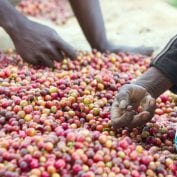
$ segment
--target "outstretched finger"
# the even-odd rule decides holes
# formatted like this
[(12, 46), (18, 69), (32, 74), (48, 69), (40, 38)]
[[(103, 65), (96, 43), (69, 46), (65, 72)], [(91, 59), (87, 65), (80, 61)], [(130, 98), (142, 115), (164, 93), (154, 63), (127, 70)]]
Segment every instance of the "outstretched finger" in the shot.
[(59, 62), (63, 60), (64, 58), (64, 57), (61, 52), (62, 51), (58, 51), (58, 50), (54, 48), (50, 48), (50, 50), (46, 50), (45, 53), (51, 60), (54, 60)]
[(56, 61), (61, 62), (64, 58), (63, 54), (60, 52), (58, 52), (58, 54), (55, 58)]
[(42, 58), (42, 56), (38, 58), (39, 64), (40, 65), (41, 65), (52, 68), (54, 67), (54, 63), (53, 60), (47, 58), (43, 56)]
[(74, 59), (76, 58), (77, 54), (76, 50), (69, 44), (64, 41), (65, 40), (60, 39), (59, 41), (58, 39), (57, 45), (58, 47), (57, 48), (58, 50), (62, 50), (69, 58)]

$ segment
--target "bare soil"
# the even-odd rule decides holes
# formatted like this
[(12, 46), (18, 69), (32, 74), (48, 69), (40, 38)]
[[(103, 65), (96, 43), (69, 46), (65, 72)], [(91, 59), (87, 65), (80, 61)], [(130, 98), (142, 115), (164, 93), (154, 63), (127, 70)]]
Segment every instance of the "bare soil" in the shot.
[[(172, 6), (165, 0), (103, 0), (99, 0), (102, 8), (106, 26), (108, 38), (115, 44), (136, 46), (142, 45), (153, 46), (155, 49), (155, 53), (162, 49), (171, 37), (177, 33), (177, 8)], [(44, 24), (48, 25), (56, 30), (64, 39), (70, 43), (75, 47), (80, 50), (91, 50), (74, 16), (62, 26), (58, 26), (51, 22), (38, 20), (37, 21)], [(11, 47), (13, 47), (12, 43), (6, 34), (0, 28), (0, 49), (5, 49)]]

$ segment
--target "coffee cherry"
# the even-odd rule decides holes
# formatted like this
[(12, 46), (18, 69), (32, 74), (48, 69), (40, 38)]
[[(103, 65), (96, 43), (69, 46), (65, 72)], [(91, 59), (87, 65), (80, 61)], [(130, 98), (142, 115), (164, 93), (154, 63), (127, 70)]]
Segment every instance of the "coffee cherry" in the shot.
[(131, 55), (123, 53), (115, 54), (102, 54), (96, 51), (89, 53), (81, 53), (76, 60), (69, 60), (65, 59), (60, 63), (55, 63), (57, 68), (53, 70), (48, 68), (31, 66), (24, 62), (14, 53), (0, 54), (0, 58), (5, 58), (3, 66), (0, 72), (0, 95), (1, 99), (0, 106), (0, 176), (9, 176), (16, 177), (20, 176), (43, 177), (67, 177), (71, 176), (90, 177), (100, 176), (107, 177), (129, 177), (152, 176), (165, 177), (176, 176), (177, 164), (174, 144), (175, 128), (177, 112), (176, 100), (176, 96), (168, 92), (165, 93), (158, 98), (156, 103), (157, 107), (153, 119), (141, 128), (113, 130), (110, 118), (110, 108), (118, 89), (123, 85), (130, 82), (135, 79), (145, 71), (149, 65), (150, 59), (137, 55)]
[[(26, 15), (48, 19), (56, 23), (57, 24), (63, 24), (68, 18), (72, 16), (72, 12), (70, 7), (68, 1), (59, 0), (61, 1), (53, 0), (46, 1), (38, 0), (22, 0), (19, 4), (17, 8), (19, 10), (24, 14)], [(3, 72), (1, 75), (3, 76)]]

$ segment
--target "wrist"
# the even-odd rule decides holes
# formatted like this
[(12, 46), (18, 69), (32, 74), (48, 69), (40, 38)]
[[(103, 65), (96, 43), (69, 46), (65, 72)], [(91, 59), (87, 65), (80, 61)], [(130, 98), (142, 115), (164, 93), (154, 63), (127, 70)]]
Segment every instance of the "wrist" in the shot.
[(26, 26), (28, 19), (20, 14), (15, 14), (13, 18), (13, 20), (10, 20), (5, 23), (4, 28), (6, 32), (10, 35), (10, 37), (14, 38), (16, 36), (20, 35), (24, 27), (25, 26)]
[(99, 51), (104, 51), (109, 50), (110, 46), (110, 44), (105, 36), (104, 38), (98, 39), (95, 38), (94, 41), (91, 41), (89, 42), (92, 49), (97, 49)]
[(133, 82), (133, 84), (134, 84), (144, 87), (147, 91), (153, 98), (157, 98), (159, 96), (164, 92), (169, 89), (173, 86), (172, 82), (160, 71), (154, 67), (152, 67), (147, 70), (140, 78)]
[(0, 27), (1, 25), (4, 29), (11, 37), (18, 33), (20, 34), (20, 30), (23, 23), (24, 24), (27, 20), (27, 18), (20, 14), (8, 1), (0, 0)]

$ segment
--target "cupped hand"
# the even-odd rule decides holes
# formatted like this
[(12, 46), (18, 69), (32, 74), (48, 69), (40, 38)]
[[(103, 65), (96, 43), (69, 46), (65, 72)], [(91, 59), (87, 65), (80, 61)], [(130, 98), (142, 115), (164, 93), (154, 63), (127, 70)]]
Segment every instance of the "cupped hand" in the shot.
[[(149, 94), (145, 88), (139, 85), (133, 84), (127, 84), (120, 88), (120, 89), (112, 105), (111, 112), (111, 116), (112, 124), (115, 129), (126, 127), (130, 128), (139, 127), (143, 126), (146, 122), (150, 121), (153, 116), (155, 108), (155, 99)], [(142, 110), (143, 111), (139, 112), (138, 113), (137, 109), (141, 106)]]
[(72, 59), (76, 57), (76, 52), (74, 48), (63, 40), (54, 30), (49, 27), (33, 22), (29, 20), (27, 20), (20, 25), (19, 24), (19, 29), (11, 33), (11, 36), (17, 51), (25, 61), (34, 65), (41, 65), (51, 67), (55, 66), (54, 65), (54, 60), (59, 61), (60, 61), (66, 56), (71, 58)]

